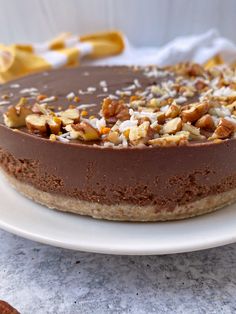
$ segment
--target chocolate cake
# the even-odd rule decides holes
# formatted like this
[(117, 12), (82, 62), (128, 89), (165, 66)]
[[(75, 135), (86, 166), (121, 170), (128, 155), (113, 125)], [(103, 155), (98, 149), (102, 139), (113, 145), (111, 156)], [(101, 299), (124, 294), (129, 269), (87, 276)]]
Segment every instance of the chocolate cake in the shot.
[(170, 67), (160, 68), (154, 66), (140, 67), (85, 67), (62, 69), (35, 74), (0, 86), (0, 164), (3, 172), (17, 190), (35, 201), (55, 209), (103, 219), (133, 221), (155, 221), (180, 219), (199, 215), (213, 211), (236, 200), (236, 73), (234, 69), (224, 66), (220, 66), (207, 70), (197, 64), (185, 63)]

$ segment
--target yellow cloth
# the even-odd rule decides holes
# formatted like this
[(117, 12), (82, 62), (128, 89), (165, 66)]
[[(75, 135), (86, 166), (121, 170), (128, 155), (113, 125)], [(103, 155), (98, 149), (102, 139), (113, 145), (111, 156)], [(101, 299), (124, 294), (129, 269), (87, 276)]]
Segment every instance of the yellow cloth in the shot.
[(204, 65), (205, 68), (208, 69), (210, 68), (224, 63), (224, 62), (220, 55), (218, 54), (216, 55), (207, 61)]
[(24, 45), (20, 44), (16, 44), (9, 46), (7, 46), (0, 44), (0, 83), (5, 82), (30, 73), (65, 66), (73, 66), (78, 65), (81, 57), (99, 58), (121, 53), (124, 49), (124, 43), (123, 36), (118, 32), (114, 31), (110, 32), (97, 33), (80, 37), (78, 36), (74, 36), (68, 33), (62, 34), (51, 41), (40, 44)]

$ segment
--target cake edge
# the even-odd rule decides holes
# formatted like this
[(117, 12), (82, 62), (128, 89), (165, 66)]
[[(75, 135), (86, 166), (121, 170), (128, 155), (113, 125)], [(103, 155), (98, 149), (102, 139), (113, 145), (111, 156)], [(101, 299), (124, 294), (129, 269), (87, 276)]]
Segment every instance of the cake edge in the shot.
[(22, 182), (11, 176), (1, 169), (1, 171), (14, 189), (23, 195), (37, 203), (38, 203), (52, 209), (84, 216), (89, 216), (98, 219), (117, 221), (149, 222), (180, 220), (202, 215), (215, 211), (236, 201), (236, 188), (216, 195), (211, 195), (204, 198), (184, 205), (176, 206), (175, 209), (169, 211), (165, 209), (158, 212), (155, 205), (149, 205), (141, 206), (130, 204), (118, 204), (112, 205), (102, 204), (95, 202), (89, 202), (42, 191), (26, 183)]

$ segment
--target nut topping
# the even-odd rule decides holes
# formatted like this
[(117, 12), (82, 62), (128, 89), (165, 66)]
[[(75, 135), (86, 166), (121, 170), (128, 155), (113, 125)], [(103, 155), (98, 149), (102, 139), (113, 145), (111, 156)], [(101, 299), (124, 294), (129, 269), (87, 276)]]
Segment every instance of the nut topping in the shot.
[(194, 126), (189, 123), (184, 123), (182, 129), (184, 131), (185, 131), (189, 132), (190, 136), (189, 135), (190, 139), (196, 140), (200, 140), (205, 139), (205, 136), (202, 136), (200, 133), (200, 129)]
[(150, 140), (149, 141), (148, 143), (153, 146), (176, 146), (185, 145), (187, 142), (189, 137), (189, 133), (188, 132), (184, 132), (182, 131), (175, 135), (170, 135), (159, 138), (154, 139)]
[(165, 124), (163, 126), (162, 130), (163, 134), (174, 134), (179, 131), (180, 131), (182, 126), (182, 122), (180, 117), (176, 117), (178, 118), (175, 118), (171, 120), (170, 120)]
[(196, 89), (199, 91), (203, 90), (206, 86), (207, 88), (207, 85), (204, 81), (200, 80), (198, 80), (195, 84)]
[(150, 122), (144, 121), (146, 122), (144, 122), (138, 126), (137, 126), (130, 128), (129, 135), (129, 139), (131, 143), (131, 144), (136, 145), (141, 144), (145, 144), (150, 138), (151, 137)]
[(195, 123), (195, 125), (196, 127), (201, 129), (206, 130), (213, 131), (215, 129), (215, 125), (212, 117), (210, 116), (212, 115), (207, 114), (203, 116)]
[(88, 123), (84, 121), (81, 122), (81, 123), (69, 125), (66, 128), (66, 130), (70, 132), (73, 139), (80, 139), (86, 141), (90, 141), (99, 139), (100, 135), (98, 131)]
[(190, 76), (196, 77), (199, 76), (203, 76), (205, 71), (203, 67), (198, 64), (191, 63), (187, 66), (186, 73)]
[(59, 116), (61, 120), (63, 125), (65, 126), (69, 124), (75, 123), (75, 124), (79, 122), (80, 118), (79, 110), (75, 108), (76, 109), (68, 109), (64, 111), (59, 112), (58, 116)]
[(206, 114), (209, 109), (209, 107), (208, 103), (204, 102), (205, 103), (196, 104), (192, 104), (189, 109), (183, 110), (181, 114), (183, 122), (194, 122), (201, 118), (204, 114)]
[(43, 115), (36, 114), (32, 114), (26, 117), (26, 125), (30, 132), (31, 131), (33, 133), (47, 134), (47, 116)]
[(49, 116), (37, 114), (31, 114), (26, 117), (26, 125), (30, 132), (31, 131), (33, 133), (38, 133), (43, 135), (49, 133), (53, 134), (57, 134), (60, 132), (61, 124), (61, 120), (56, 117)]
[(32, 113), (32, 109), (22, 104), (23, 105), (13, 106), (9, 106), (7, 111), (4, 115), (4, 121), (7, 127), (8, 126), (10, 128), (17, 128), (22, 127), (26, 125), (25, 120), (28, 115)]
[(224, 118), (223, 117), (220, 121), (220, 122), (212, 136), (213, 140), (214, 138), (221, 139), (225, 139), (229, 137), (236, 129), (236, 124)]
[(157, 122), (160, 124), (164, 124), (166, 117), (164, 112), (157, 112), (156, 114)]
[[(69, 103), (67, 108), (58, 103), (60, 98), (53, 95), (44, 95), (46, 89), (40, 90), (33, 88), (24, 88), (19, 94), (28, 94), (17, 105), (9, 107), (4, 114), (4, 119), (6, 126), (13, 128), (27, 127), (29, 131), (44, 136), (53, 142), (58, 141), (67, 143), (72, 140), (89, 141), (95, 141), (94, 145), (100, 145), (106, 147), (125, 147), (141, 145), (152, 146), (162, 146), (185, 145), (190, 143), (209, 140), (214, 143), (229, 139), (236, 139), (236, 69), (224, 66), (206, 69), (198, 64), (190, 63), (183, 63), (171, 66), (162, 69), (154, 66), (137, 68), (146, 78), (139, 82), (136, 78), (127, 86), (119, 86), (119, 90), (114, 90), (109, 81), (103, 86), (89, 87), (83, 91), (78, 92), (82, 97), (78, 97), (73, 91), (66, 94), (64, 103)], [(1, 110), (6, 105), (11, 104), (13, 93), (7, 96), (3, 95), (3, 99), (7, 98), (7, 103), (0, 102)], [(92, 103), (83, 103), (84, 95), (89, 98), (93, 94)], [(98, 115), (98, 110), (93, 111), (93, 107), (99, 106), (101, 100), (102, 107)], [(102, 94), (94, 94), (102, 88)], [(46, 104), (57, 99), (57, 103)], [(99, 100), (94, 104), (94, 96)]]
[(46, 104), (41, 104), (35, 103), (32, 108), (32, 112), (35, 113), (47, 115), (50, 112), (47, 109), (47, 104), (45, 103)]
[(120, 144), (121, 140), (120, 141), (119, 133), (116, 131), (111, 131), (108, 135), (106, 139), (110, 142), (116, 145)]
[(49, 116), (47, 119), (47, 123), (50, 129), (50, 132), (53, 134), (57, 134), (55, 135), (59, 134), (59, 133), (61, 129), (61, 123), (62, 123), (60, 119), (57, 117), (53, 117)]
[(236, 115), (236, 101), (235, 101), (229, 105), (227, 105), (227, 107), (233, 115)]
[(118, 120), (123, 121), (128, 120), (130, 117), (129, 113), (129, 109), (124, 103), (122, 100), (113, 100), (109, 98), (105, 98), (102, 105), (102, 113), (106, 120), (110, 120), (114, 121), (114, 122)]
[(165, 116), (168, 118), (173, 118), (177, 117), (180, 113), (181, 111), (181, 107), (174, 102), (170, 105), (170, 106), (168, 110), (166, 111)]
[(149, 106), (154, 108), (161, 107), (161, 102), (156, 98), (152, 98), (149, 103)]

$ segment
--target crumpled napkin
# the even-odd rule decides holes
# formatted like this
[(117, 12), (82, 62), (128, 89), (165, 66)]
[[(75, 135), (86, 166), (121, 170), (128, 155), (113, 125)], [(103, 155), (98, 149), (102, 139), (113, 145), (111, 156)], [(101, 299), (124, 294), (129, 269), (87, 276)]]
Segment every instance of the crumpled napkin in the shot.
[(118, 56), (94, 61), (89, 63), (96, 65), (109, 65), (132, 64), (142, 65), (153, 64), (164, 66), (186, 61), (191, 61), (203, 64), (210, 61), (214, 58), (213, 63), (232, 63), (236, 61), (236, 45), (228, 39), (221, 37), (217, 31), (213, 29), (205, 33), (199, 35), (178, 37), (162, 47), (157, 48), (153, 47), (135, 48), (131, 45), (127, 39), (125, 39), (125, 45), (126, 47), (122, 54)]
[(179, 37), (170, 42), (162, 47), (151, 47), (135, 48), (124, 35), (116, 31), (99, 33), (83, 36), (74, 36), (68, 33), (63, 34), (49, 42), (27, 45), (17, 44), (9, 46), (0, 45), (0, 82), (4, 82), (35, 72), (65, 66), (74, 66), (80, 63), (94, 65), (146, 65), (155, 64), (159, 66), (164, 66), (186, 61), (191, 61), (210, 66), (223, 63), (232, 63), (236, 62), (236, 45), (228, 39), (221, 37), (216, 30), (210, 30), (207, 32), (199, 35)]
[(5, 82), (16, 78), (25, 75), (35, 72), (65, 66), (73, 66), (78, 65), (81, 58), (86, 56), (92, 58), (96, 58), (105, 57), (121, 53), (124, 48), (124, 42), (123, 35), (116, 31), (96, 33), (79, 37), (68, 33), (61, 34), (61, 35), (51, 41), (38, 44), (30, 44), (26, 45), (22, 44), (16, 44), (8, 46), (0, 44), (0, 82)]

